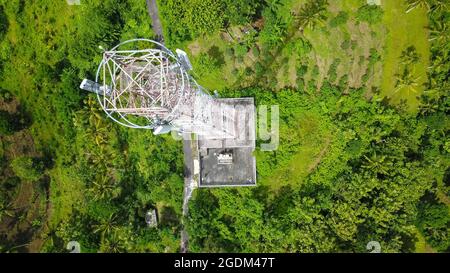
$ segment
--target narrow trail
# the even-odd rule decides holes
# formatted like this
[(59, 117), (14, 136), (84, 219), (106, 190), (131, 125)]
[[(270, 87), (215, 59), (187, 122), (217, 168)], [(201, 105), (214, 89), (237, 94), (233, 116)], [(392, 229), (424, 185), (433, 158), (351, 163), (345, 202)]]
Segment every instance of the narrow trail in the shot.
[(164, 38), (162, 29), (162, 25), (160, 19), (156, 2), (156, 0), (146, 0), (148, 12), (152, 20), (152, 27), (155, 33), (157, 41), (163, 43), (164, 43)]
[[(194, 189), (193, 176), (194, 168), (193, 163), (192, 146), (192, 142), (189, 138), (183, 137), (184, 166), (184, 185), (183, 196), (182, 219), (182, 226), (180, 244), (180, 252), (185, 254), (188, 250), (188, 234), (186, 230), (184, 221), (188, 213), (188, 204), (191, 197)], [(152, 22), (152, 27), (156, 36), (156, 40), (164, 45), (164, 38), (163, 34), (162, 27), (156, 2), (156, 0), (146, 0), (148, 13), (151, 18)]]
[(183, 142), (184, 164), (184, 182), (183, 199), (182, 218), (182, 222), (183, 228), (181, 232), (180, 252), (185, 254), (188, 250), (188, 234), (185, 228), (185, 220), (188, 214), (188, 204), (191, 197), (194, 189), (192, 185), (194, 169), (192, 150), (192, 140), (188, 139), (183, 135)]
[(331, 138), (328, 138), (326, 141), (325, 147), (322, 149), (318, 155), (318, 156), (314, 162), (309, 166), (308, 171), (310, 173), (318, 166), (326, 153), (331, 143)]

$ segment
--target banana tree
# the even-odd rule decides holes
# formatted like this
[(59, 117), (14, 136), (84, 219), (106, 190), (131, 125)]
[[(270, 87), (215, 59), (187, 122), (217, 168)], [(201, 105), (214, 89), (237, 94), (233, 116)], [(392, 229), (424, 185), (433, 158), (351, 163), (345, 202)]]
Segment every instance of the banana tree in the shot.
[(113, 214), (115, 213), (111, 213), (108, 218), (101, 220), (98, 224), (94, 225), (94, 233), (100, 233), (102, 240), (108, 235), (112, 233), (114, 231), (116, 224), (116, 216)]
[(377, 155), (375, 151), (370, 157), (366, 156), (364, 156), (365, 161), (361, 167), (364, 169), (372, 171), (372, 172), (387, 175), (389, 171), (392, 166), (392, 162), (389, 161), (385, 155)]
[(434, 0), (432, 1), (431, 12), (443, 12), (448, 11), (449, 5), (449, 4), (448, 0)]
[(310, 1), (305, 4), (301, 9), (299, 14), (295, 16), (299, 24), (300, 29), (302, 30), (306, 28), (314, 29), (317, 25), (322, 25), (326, 22), (327, 18), (327, 14), (326, 13), (328, 4), (327, 0), (319, 0), (317, 1)]
[(431, 1), (429, 0), (406, 0), (407, 8), (406, 13), (408, 13), (415, 9), (416, 8), (424, 8), (429, 12), (431, 8)]
[(419, 93), (418, 92), (417, 88), (420, 86), (419, 81), (421, 77), (415, 77), (413, 72), (414, 71), (407, 68), (405, 68), (402, 74), (398, 74), (396, 75), (397, 81), (393, 94), (397, 93), (401, 90), (405, 90), (408, 92), (408, 96), (411, 92), (415, 93)]
[(12, 203), (11, 202), (7, 203), (0, 202), (0, 221), (1, 223), (5, 216), (12, 217), (14, 217), (14, 212), (15, 210)]
[(439, 20), (438, 20), (434, 22), (433, 26), (429, 31), (430, 36), (429, 41), (434, 41), (439, 44), (445, 45), (449, 43), (450, 39), (449, 40), (450, 34), (450, 30), (447, 23), (443, 21)]

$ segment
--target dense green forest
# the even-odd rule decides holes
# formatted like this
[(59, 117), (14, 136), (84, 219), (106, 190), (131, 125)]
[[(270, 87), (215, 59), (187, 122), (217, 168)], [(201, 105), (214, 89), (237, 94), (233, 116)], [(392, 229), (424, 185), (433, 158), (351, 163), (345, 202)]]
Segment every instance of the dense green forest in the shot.
[[(258, 186), (253, 188), (223, 189), (199, 189), (195, 191), (186, 220), (190, 252), (367, 252), (368, 241), (379, 241), (383, 252), (450, 252), (450, 130), (449, 107), (450, 43), (449, 39), (450, 5), (447, 0), (382, 0), (382, 6), (370, 5), (364, 0), (157, 0), (167, 47), (185, 49), (194, 64), (193, 76), (206, 88), (218, 91), (222, 97), (254, 97), (257, 105), (280, 105), (280, 145), (276, 151), (256, 151)], [(93, 78), (102, 54), (98, 47), (110, 48), (122, 41), (137, 37), (155, 38), (145, 1), (127, 0), (81, 0), (81, 5), (69, 5), (63, 0), (49, 1), (0, 0), (0, 252), (65, 252), (68, 241), (79, 241), (82, 252), (179, 252), (182, 224), (183, 162), (182, 143), (167, 136), (155, 136), (149, 131), (123, 128), (106, 118), (95, 98), (78, 88), (82, 78)], [(156, 229), (147, 227), (143, 216), (149, 208), (157, 208), (160, 223)]]

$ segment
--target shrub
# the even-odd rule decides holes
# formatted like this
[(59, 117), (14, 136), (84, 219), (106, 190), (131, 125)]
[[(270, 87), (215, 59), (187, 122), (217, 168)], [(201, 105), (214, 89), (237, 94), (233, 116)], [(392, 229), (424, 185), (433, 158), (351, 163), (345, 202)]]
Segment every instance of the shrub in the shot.
[(44, 171), (44, 167), (42, 162), (40, 160), (34, 159), (30, 157), (25, 156), (21, 156), (12, 160), (11, 165), (11, 167), (16, 175), (22, 179), (25, 180), (31, 181), (35, 181), (39, 180), (42, 176)]
[(234, 52), (233, 48), (229, 47), (228, 46), (225, 50), (225, 56), (229, 58), (232, 58), (234, 56)]
[(450, 218), (446, 204), (440, 203), (435, 201), (430, 203), (423, 203), (419, 205), (418, 220), (418, 226), (421, 231), (424, 235), (426, 239), (432, 246), (440, 251), (446, 251), (450, 246), (450, 238), (448, 232), (448, 227), (450, 223)]
[(363, 55), (359, 56), (358, 64), (359, 66), (363, 65), (366, 59), (365, 60), (365, 56), (361, 56)]
[(14, 132), (14, 128), (12, 116), (8, 112), (1, 110), (0, 111), (0, 134), (3, 135), (9, 135), (13, 133)]
[(356, 16), (357, 21), (360, 22), (366, 22), (370, 24), (375, 24), (381, 21), (382, 20), (383, 12), (382, 8), (376, 5), (364, 5), (358, 9)]
[(256, 46), (255, 47), (254, 46), (252, 50), (254, 57), (259, 58), (260, 52), (259, 48)]
[(262, 75), (264, 71), (264, 69), (263, 65), (259, 62), (258, 61), (255, 65), (255, 74), (258, 76)]
[(361, 81), (364, 83), (366, 83), (368, 80), (370, 76), (370, 73), (366, 73), (362, 76)]
[(343, 50), (348, 50), (346, 49), (350, 48), (351, 41), (348, 39), (346, 39), (342, 42), (341, 47)]
[(2, 40), (7, 31), (9, 26), (8, 23), (8, 19), (4, 11), (2, 6), (0, 6), (0, 40)]
[(299, 77), (299, 78), (304, 76), (307, 72), (308, 70), (308, 66), (306, 65), (302, 65), (298, 67), (297, 70), (297, 77)]
[(369, 65), (373, 65), (377, 62), (381, 60), (381, 56), (375, 48), (371, 48), (370, 50)]
[(340, 11), (337, 16), (331, 19), (329, 23), (329, 26), (332, 27), (336, 27), (346, 23), (348, 21), (349, 17), (348, 13), (344, 11)]
[(212, 46), (208, 51), (208, 55), (215, 59), (215, 62), (217, 66), (221, 66), (225, 64), (224, 55), (222, 51), (216, 46)]
[(341, 61), (339, 58), (336, 58), (331, 65), (329, 70), (328, 73), (328, 77), (330, 82), (335, 82), (337, 78), (337, 68)]
[(6, 102), (8, 103), (12, 101), (13, 99), (13, 95), (8, 91), (0, 88), (0, 99), (2, 99)]
[(339, 86), (341, 87), (345, 87), (348, 83), (348, 75), (345, 75), (341, 77), (339, 81)]
[(315, 65), (312, 72), (312, 76), (313, 78), (317, 78), (318, 77), (320, 72), (319, 73), (319, 69), (318, 65)]
[(196, 61), (195, 68), (196, 66), (196, 73), (200, 76), (202, 76), (218, 68), (219, 66), (218, 62), (217, 60), (206, 53), (201, 53)]
[(237, 58), (244, 57), (244, 55), (248, 52), (248, 48), (245, 45), (241, 44), (237, 44), (234, 49), (235, 54)]
[(247, 76), (251, 76), (253, 73), (253, 71), (251, 67), (246, 67), (244, 71), (245, 75)]

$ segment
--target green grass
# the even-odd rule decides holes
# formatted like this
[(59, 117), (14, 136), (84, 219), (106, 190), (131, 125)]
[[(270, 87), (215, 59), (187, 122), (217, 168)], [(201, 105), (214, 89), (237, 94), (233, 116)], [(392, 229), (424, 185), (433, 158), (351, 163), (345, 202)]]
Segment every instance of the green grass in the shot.
[(220, 32), (215, 33), (199, 38), (185, 46), (185, 48), (193, 64), (193, 74), (200, 85), (210, 90), (221, 90), (232, 87), (237, 80), (237, 77), (231, 73), (237, 67), (234, 60), (224, 55), (224, 64), (219, 68), (200, 76), (195, 73), (196, 69), (196, 61), (200, 53), (206, 53), (213, 47), (217, 47), (221, 53), (225, 55), (224, 53), (227, 48), (232, 48), (234, 44), (223, 40)]
[[(337, 69), (338, 75), (336, 79), (333, 83), (338, 84), (339, 80), (342, 76), (348, 76), (347, 88), (359, 88), (363, 86), (369, 91), (372, 86), (378, 86), (380, 81), (380, 75), (373, 71), (368, 70), (369, 61), (368, 61), (370, 49), (375, 49), (381, 53), (385, 34), (383, 23), (379, 23), (371, 25), (365, 22), (357, 22), (355, 17), (359, 7), (365, 5), (366, 1), (356, 0), (351, 1), (331, 1), (328, 9), (329, 13), (328, 20), (323, 27), (318, 27), (314, 29), (305, 29), (304, 34), (307, 39), (312, 43), (313, 50), (308, 57), (308, 72), (305, 76), (306, 81), (314, 80), (317, 87), (320, 88), (323, 82), (327, 79), (330, 66), (336, 58), (340, 58), (340, 63)], [(342, 11), (349, 15), (348, 21), (344, 24), (333, 28), (329, 26), (329, 21)], [(365, 83), (362, 80), (363, 74), (370, 73), (372, 80)], [(319, 68), (319, 76), (313, 77), (312, 72), (317, 64)], [(353, 48), (350, 44), (346, 50), (342, 46), (344, 42), (355, 43)], [(364, 58), (363, 62), (359, 63), (359, 58)], [(375, 35), (371, 35), (372, 31)]]
[(436, 251), (431, 246), (427, 244), (425, 239), (424, 237), (417, 228), (414, 228), (414, 234), (416, 235), (417, 239), (416, 243), (415, 244), (415, 252), (418, 253), (435, 253)]
[[(275, 191), (284, 186), (292, 186), (296, 188), (301, 185), (303, 181), (315, 168), (321, 161), (322, 157), (326, 156), (327, 149), (332, 137), (330, 129), (320, 124), (324, 122), (318, 115), (311, 113), (304, 113), (298, 118), (300, 136), (302, 144), (295, 155), (293, 155), (289, 163), (285, 166), (274, 171), (272, 176), (262, 179), (260, 183)], [(283, 145), (282, 140), (279, 145)], [(282, 131), (279, 135), (283, 135)]]
[(388, 32), (386, 39), (386, 48), (383, 59), (384, 59), (382, 87), (382, 95), (386, 96), (391, 99), (393, 103), (399, 103), (402, 99), (406, 100), (410, 110), (413, 111), (418, 108), (419, 102), (417, 98), (423, 91), (422, 87), (415, 93), (402, 90), (394, 94), (395, 84), (395, 75), (398, 71), (400, 60), (400, 56), (403, 50), (412, 45), (416, 48), (421, 57), (420, 61), (416, 66), (415, 76), (420, 78), (418, 83), (423, 84), (427, 79), (426, 71), (429, 64), (429, 49), (428, 34), (426, 28), (428, 21), (426, 11), (421, 8), (417, 8), (409, 13), (406, 13), (406, 6), (403, 1), (383, 1), (384, 17), (383, 22), (387, 28)]
[(62, 220), (67, 219), (72, 212), (73, 209), (84, 211), (84, 193), (85, 187), (83, 182), (77, 177), (73, 177), (74, 171), (59, 167), (50, 171), (51, 181), (50, 192), (51, 190), (50, 196), (52, 207), (50, 223), (50, 226), (54, 227)]

